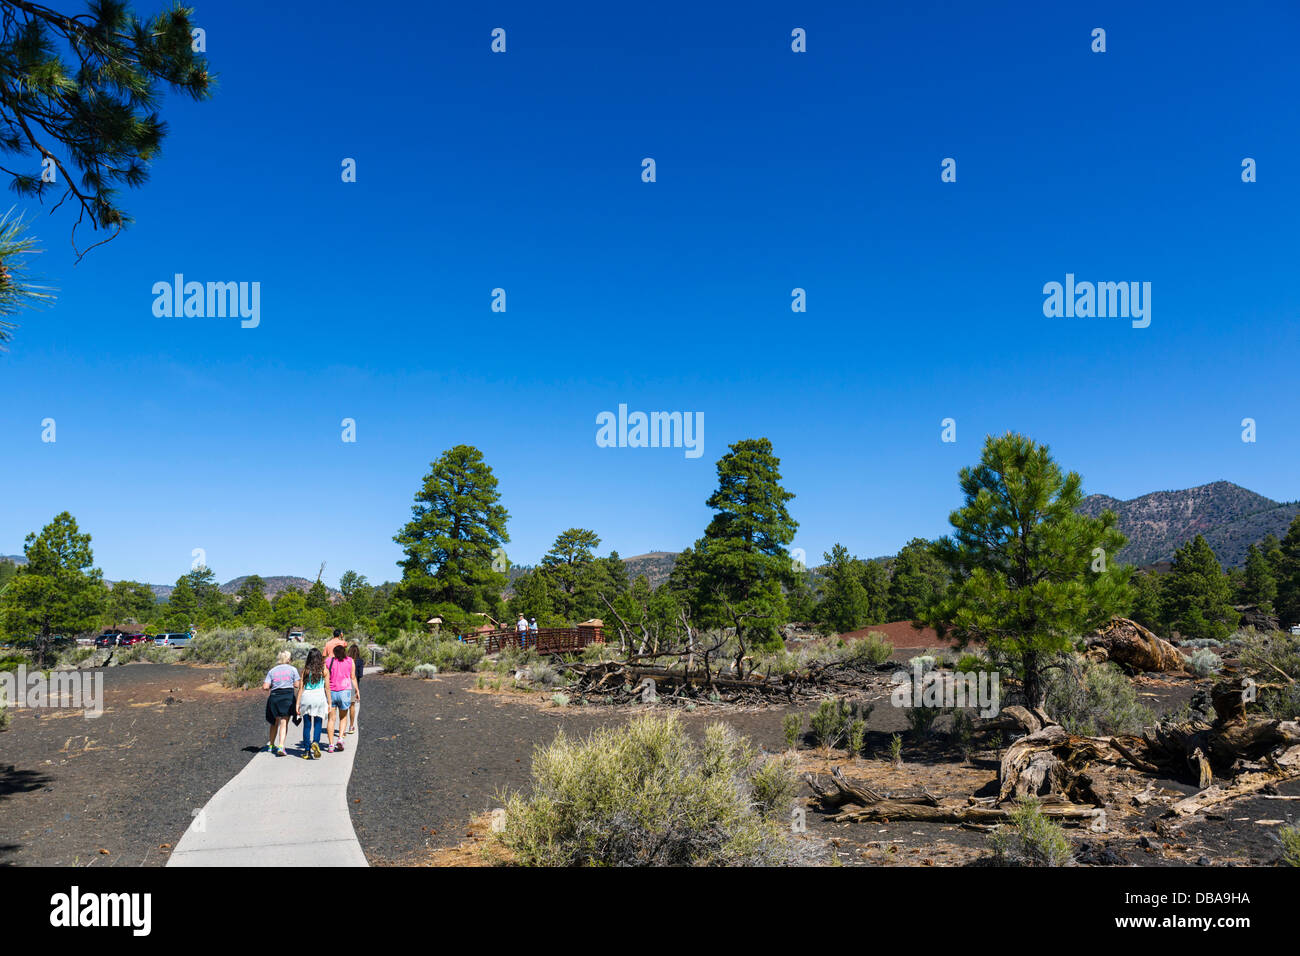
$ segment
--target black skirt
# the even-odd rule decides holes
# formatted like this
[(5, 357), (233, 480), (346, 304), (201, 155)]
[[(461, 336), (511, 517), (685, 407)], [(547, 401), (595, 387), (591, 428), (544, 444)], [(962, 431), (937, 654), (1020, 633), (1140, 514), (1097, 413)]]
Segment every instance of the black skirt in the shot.
[(273, 724), (279, 719), (284, 719), (293, 715), (296, 696), (294, 688), (279, 688), (271, 691), (266, 704), (266, 719), (269, 724)]

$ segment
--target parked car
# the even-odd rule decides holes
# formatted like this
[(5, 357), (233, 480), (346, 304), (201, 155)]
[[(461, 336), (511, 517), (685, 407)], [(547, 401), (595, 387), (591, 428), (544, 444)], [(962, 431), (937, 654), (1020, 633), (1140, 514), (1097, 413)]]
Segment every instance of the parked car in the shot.
[(189, 646), (192, 639), (192, 635), (185, 632), (169, 632), (160, 634), (154, 636), (154, 643), (158, 646), (177, 648), (183, 648)]
[(130, 634), (124, 634), (119, 637), (118, 646), (130, 646), (147, 642), (148, 638), (142, 633), (134, 633)]
[(94, 644), (96, 648), (116, 647), (124, 635), (120, 632), (111, 631), (107, 631), (95, 638)]
[(302, 642), (306, 639), (303, 630), (290, 630), (288, 634), (288, 639), (297, 642)]

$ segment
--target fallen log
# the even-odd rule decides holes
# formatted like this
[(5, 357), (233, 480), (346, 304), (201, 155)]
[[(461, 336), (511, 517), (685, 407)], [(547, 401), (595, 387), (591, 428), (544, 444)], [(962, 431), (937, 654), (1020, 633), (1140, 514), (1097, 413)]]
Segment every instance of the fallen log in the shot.
[[(883, 800), (872, 805), (845, 810), (829, 818), (834, 822), (920, 822), (985, 825), (1010, 822), (1012, 810), (996, 807), (915, 804), (889, 800)], [(1041, 803), (1039, 809), (1043, 816), (1059, 821), (1074, 822), (1086, 822), (1090, 829), (1101, 831), (1106, 828), (1106, 812), (1103, 808), (1067, 803)]]

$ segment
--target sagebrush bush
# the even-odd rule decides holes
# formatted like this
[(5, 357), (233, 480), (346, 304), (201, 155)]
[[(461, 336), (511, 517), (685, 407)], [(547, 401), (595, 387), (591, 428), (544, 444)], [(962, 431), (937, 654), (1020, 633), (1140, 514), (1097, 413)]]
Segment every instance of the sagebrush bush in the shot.
[(546, 661), (538, 661), (523, 669), (524, 678), (528, 683), (541, 688), (550, 688), (563, 683), (563, 679), (559, 672)]
[(989, 843), (997, 864), (1008, 866), (1064, 866), (1071, 861), (1070, 847), (1063, 829), (1042, 814), (1038, 801), (1031, 798), (1022, 798), (1011, 814), (1011, 820), (990, 836)]
[[(1300, 637), (1283, 632), (1257, 633), (1252, 629), (1238, 634), (1241, 638), (1240, 663), (1247, 674), (1264, 675), (1258, 692), (1257, 703), (1268, 715), (1276, 719), (1291, 720), (1300, 718)], [(1279, 671), (1293, 681), (1284, 686), (1277, 686)]]
[(118, 665), (144, 661), (150, 663), (175, 663), (181, 659), (181, 653), (180, 649), (161, 647), (150, 642), (137, 644), (126, 648), (119, 649), (113, 656), (113, 662)]
[(473, 671), (484, 655), (479, 646), (458, 641), (453, 637), (445, 637), (415, 632), (402, 632), (388, 642), (381, 662), (386, 672), (396, 674), (409, 674), (420, 664), (432, 664), (442, 671)]
[(231, 663), (246, 649), (252, 646), (280, 649), (285, 642), (281, 634), (265, 628), (244, 628), (226, 629), (222, 628), (206, 632), (195, 637), (183, 651), (183, 659), (188, 662), (201, 663)]
[(97, 652), (94, 647), (79, 647), (68, 648), (60, 654), (55, 665), (55, 669), (68, 669), (76, 667), (95, 656)]
[(1282, 848), (1282, 860), (1285, 865), (1292, 867), (1300, 867), (1300, 828), (1293, 826), (1283, 826), (1278, 832)]
[(1144, 727), (1154, 723), (1155, 717), (1152, 711), (1139, 701), (1136, 690), (1118, 666), (1110, 662), (1096, 662), (1074, 655), (1062, 655), (1058, 667), (1048, 671), (1045, 711), (1071, 733), (1089, 736), (1140, 733)]
[(728, 726), (717, 724), (707, 727), (703, 743), (694, 743), (675, 714), (648, 714), (621, 726), (598, 729), (585, 739), (572, 739), (561, 732), (550, 745), (537, 751), (532, 762), (532, 793), (505, 795), (505, 826), (495, 836), (518, 864), (544, 866), (779, 865), (793, 860), (793, 847), (783, 823), (791, 810), (785, 794), (794, 792), (793, 774), (787, 769), (788, 781)]
[(267, 642), (254, 640), (239, 650), (234, 660), (229, 663), (222, 676), (222, 685), (233, 688), (248, 689), (261, 686), (269, 670), (276, 665), (278, 655), (281, 649), (277, 644), (271, 645)]
[(869, 632), (865, 637), (847, 642), (839, 654), (840, 658), (848, 663), (870, 666), (878, 666), (891, 658), (895, 647), (879, 632)]
[(1222, 659), (1213, 651), (1208, 648), (1200, 648), (1193, 653), (1188, 662), (1189, 667), (1200, 677), (1207, 677), (1220, 673), (1223, 665)]
[(936, 658), (932, 655), (926, 654), (913, 657), (908, 660), (908, 669), (914, 671), (919, 667), (922, 674), (927, 673), (935, 668), (936, 664)]
[(419, 664), (412, 668), (411, 672), (413, 676), (423, 679), (427, 679), (431, 678), (437, 674), (438, 670), (434, 664)]

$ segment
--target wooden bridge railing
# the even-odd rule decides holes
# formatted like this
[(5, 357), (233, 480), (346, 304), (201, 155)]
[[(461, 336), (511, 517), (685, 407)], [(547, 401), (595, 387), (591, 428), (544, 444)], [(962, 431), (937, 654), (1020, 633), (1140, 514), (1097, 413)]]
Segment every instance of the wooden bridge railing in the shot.
[(522, 633), (512, 628), (467, 635), (463, 639), (466, 643), (479, 644), (489, 655), (508, 647), (527, 647), (542, 655), (575, 653), (592, 644), (604, 643), (603, 629), (594, 627), (572, 627), (568, 628), (539, 628), (536, 633), (526, 632)]

